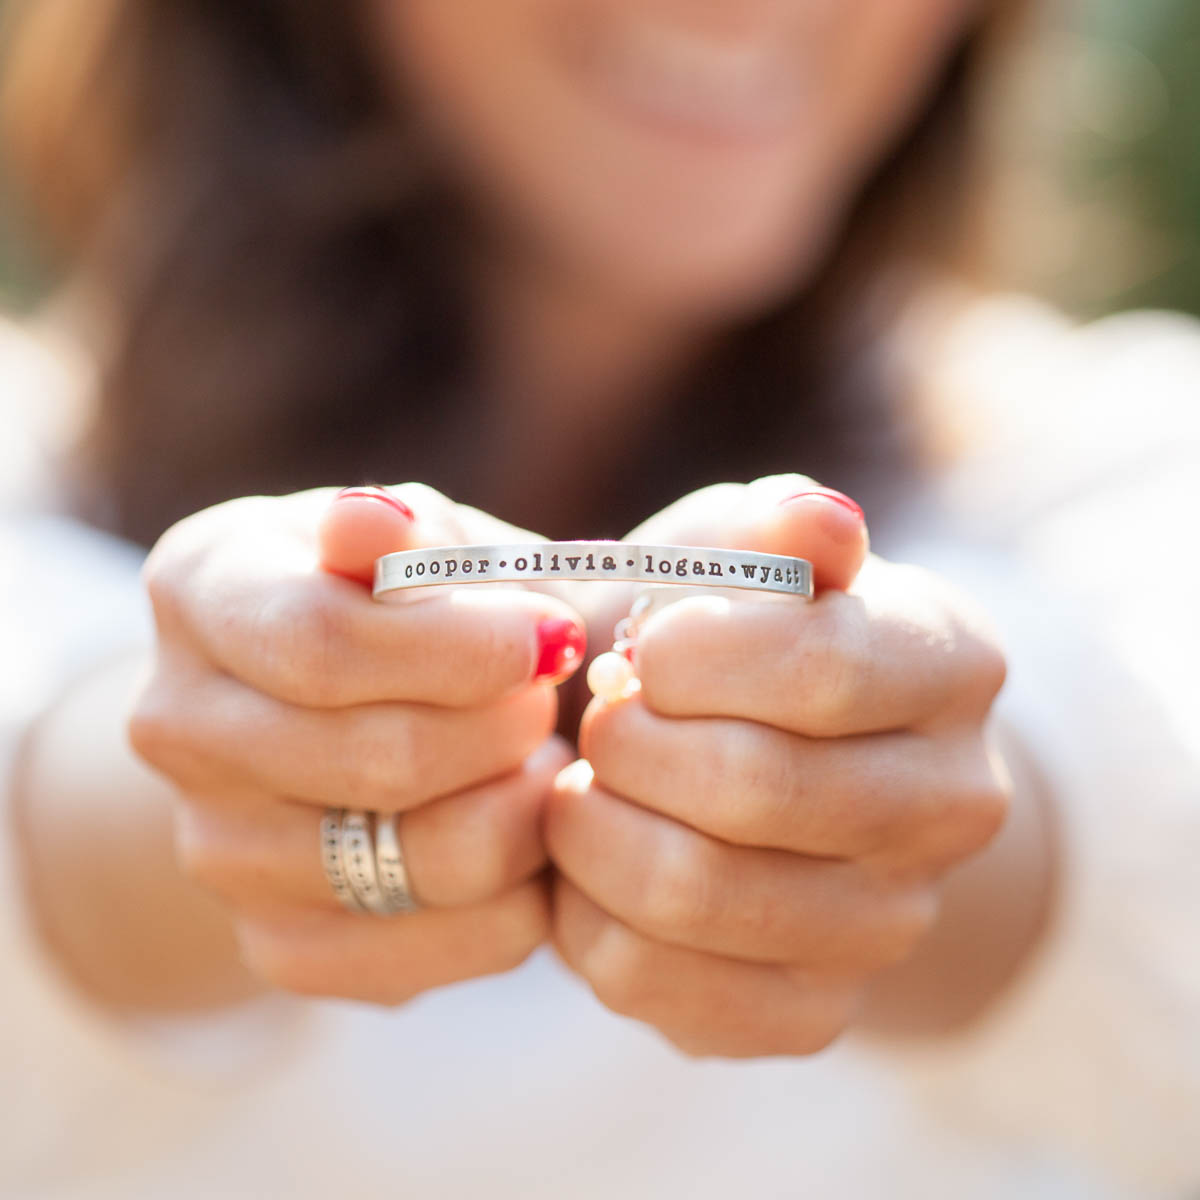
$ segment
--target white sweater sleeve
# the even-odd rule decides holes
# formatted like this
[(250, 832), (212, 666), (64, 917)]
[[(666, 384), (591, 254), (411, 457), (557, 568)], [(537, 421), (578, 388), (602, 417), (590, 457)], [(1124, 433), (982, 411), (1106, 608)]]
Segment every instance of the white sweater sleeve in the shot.
[[(1177, 1197), (1200, 1188), (1200, 732), (1200, 634), (1195, 623), (1200, 580), (1196, 530), (1200, 527), (1200, 334), (1181, 325), (1146, 327), (1145, 318), (1128, 318), (1071, 339), (1071, 355), (1087, 355), (1086, 370), (1076, 360), (1063, 375), (1083, 379), (1086, 403), (1073, 408), (1066, 392), (1055, 398), (1057, 418), (1025, 429), (1037, 445), (1006, 474), (988, 472), (993, 485), (976, 525), (1000, 553), (952, 556), (943, 566), (990, 605), (1004, 630), (1011, 675), (999, 709), (1032, 751), (1051, 787), (1062, 825), (1061, 891), (1051, 929), (1020, 977), (984, 1018), (958, 1037), (892, 1050), (918, 1094), (942, 1118), (992, 1140), (1070, 1154), (1098, 1177), (1120, 1182), (1138, 1197)], [(980, 495), (978, 475), (957, 493), (965, 506)], [(1156, 370), (1172, 365), (1170, 386), (1155, 388)], [(1058, 455), (1060, 470), (1033, 465)]]
[(0, 517), (0, 830), (0, 1092), (5, 1099), (0, 1130), (0, 1191), (14, 1195), (107, 1173), (162, 1153), (193, 1134), (197, 1123), (223, 1103), (230, 1089), (261, 1071), (265, 1055), (275, 1055), (297, 1029), (296, 1021), (280, 1021), (279, 1001), (253, 1004), (213, 1019), (135, 1024), (104, 1015), (71, 990), (38, 940), (25, 901), (8, 802), (14, 753), (25, 728), (69, 681), (108, 658), (146, 644), (151, 622), (138, 575), (141, 555), (135, 548), (63, 518), (25, 513)]

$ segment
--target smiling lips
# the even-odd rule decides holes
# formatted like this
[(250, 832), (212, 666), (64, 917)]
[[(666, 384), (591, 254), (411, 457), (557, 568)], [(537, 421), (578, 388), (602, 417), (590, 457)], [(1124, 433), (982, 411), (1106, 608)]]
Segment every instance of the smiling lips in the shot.
[(589, 80), (613, 102), (646, 118), (698, 134), (721, 138), (756, 139), (780, 133), (793, 121), (808, 90), (809, 79), (793, 39), (755, 35), (722, 40), (635, 17), (617, 27), (598, 28), (589, 39), (584, 64)]

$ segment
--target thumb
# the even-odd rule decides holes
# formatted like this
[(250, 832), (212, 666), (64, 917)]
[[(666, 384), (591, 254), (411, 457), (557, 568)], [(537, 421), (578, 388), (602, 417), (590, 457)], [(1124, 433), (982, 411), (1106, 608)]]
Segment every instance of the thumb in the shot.
[(375, 559), (383, 555), (408, 549), (459, 544), (481, 544), (544, 540), (535, 534), (517, 528), (472, 507), (455, 502), (432, 487), (410, 481), (387, 488), (373, 485), (348, 487), (333, 495), (332, 501), (325, 499), (328, 489), (317, 489), (325, 506), (317, 521), (318, 566), (325, 571), (368, 584), (373, 583)]
[(848, 496), (820, 485), (808, 476), (790, 474), (764, 477), (746, 485), (720, 484), (698, 491), (668, 507), (631, 533), (626, 540), (688, 545), (707, 545), (800, 557), (812, 563), (815, 588), (845, 590), (853, 583), (869, 552), (869, 535), (861, 507)]
[(336, 494), (320, 519), (317, 534), (318, 557), (321, 568), (325, 571), (368, 584), (374, 580), (375, 560), (382, 555), (414, 547), (416, 543), (416, 517), (411, 507), (396, 494), (382, 487), (349, 487)]
[(845, 590), (853, 584), (869, 553), (869, 535), (863, 510), (853, 499), (841, 492), (821, 486), (804, 476), (773, 476), (748, 484), (741, 505), (732, 513), (728, 533), (732, 542), (740, 548), (804, 558), (812, 563), (815, 588)]

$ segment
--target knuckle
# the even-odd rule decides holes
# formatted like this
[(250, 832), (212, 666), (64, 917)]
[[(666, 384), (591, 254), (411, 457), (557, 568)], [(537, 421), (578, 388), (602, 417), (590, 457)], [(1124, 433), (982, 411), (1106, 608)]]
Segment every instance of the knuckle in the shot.
[(259, 923), (240, 922), (237, 927), (242, 959), (250, 970), (263, 981), (278, 989), (300, 995), (317, 996), (333, 994), (333, 990), (317, 970), (312, 957), (294, 937)]
[(638, 635), (637, 660), (643, 700), (650, 709), (663, 716), (692, 715), (696, 713), (697, 689), (704, 690), (711, 685), (713, 663), (704, 656), (696, 654), (696, 647), (710, 645), (717, 647), (723, 662), (728, 660), (730, 635), (740, 622), (731, 623), (724, 602), (711, 596), (695, 595), (675, 602), (648, 622)]
[(321, 707), (337, 705), (342, 693), (341, 683), (347, 662), (347, 622), (344, 607), (331, 596), (284, 587), (263, 602), (254, 622), (253, 637), (267, 689), (286, 701), (308, 706)]
[(830, 1006), (827, 1012), (821, 1016), (812, 1018), (790, 1031), (783, 1044), (774, 1049), (776, 1053), (788, 1053), (804, 1057), (809, 1057), (823, 1052), (835, 1043), (848, 1028), (850, 1017), (848, 1009), (836, 1004)]
[(703, 777), (712, 780), (723, 800), (720, 805), (712, 805), (706, 814), (716, 835), (736, 844), (755, 845), (771, 833), (777, 804), (783, 803), (788, 791), (788, 767), (764, 745), (756, 727), (746, 722), (730, 722), (722, 728), (721, 738), (706, 741), (709, 759)]
[[(464, 893), (474, 898), (483, 899), (497, 894), (529, 874), (534, 856), (529, 849), (532, 843), (535, 847), (534, 835), (523, 836), (522, 814), (518, 811), (493, 827), (492, 835), (473, 843), (473, 855), (461, 885)], [(539, 856), (544, 863), (544, 850)]]
[(551, 786), (545, 791), (541, 815), (541, 833), (545, 841), (546, 847), (552, 858), (560, 858), (569, 851), (571, 833), (576, 819), (577, 795), (570, 789)]
[(872, 956), (876, 969), (898, 965), (907, 959), (936, 923), (939, 912), (939, 901), (935, 890), (930, 887), (914, 887), (904, 891), (896, 896), (876, 938)]
[(838, 983), (826, 980), (815, 983), (806, 972), (792, 972), (794, 986), (801, 994), (801, 1003), (797, 1005), (795, 1018), (770, 1034), (771, 1047), (768, 1053), (811, 1056), (826, 1050), (848, 1030), (859, 1010), (862, 993), (862, 982), (853, 979)]
[(687, 1058), (697, 1061), (710, 1060), (716, 1058), (732, 1058), (749, 1057), (759, 1053), (766, 1054), (767, 1050), (748, 1050), (741, 1046), (734, 1049), (719, 1042), (715, 1037), (690, 1030), (678, 1030), (663, 1027), (660, 1031), (676, 1050)]
[(793, 650), (793, 677), (803, 682), (801, 720), (805, 734), (816, 737), (837, 735), (849, 728), (868, 682), (872, 663), (868, 638), (865, 630), (844, 618), (837, 607), (816, 601), (814, 615)]
[(327, 991), (323, 994), (347, 995), (353, 999), (387, 1008), (398, 1008), (412, 1001), (418, 993), (419, 989), (404, 985), (397, 980), (382, 985), (373, 991), (364, 990), (357, 994), (340, 991), (333, 993)]
[(186, 612), (189, 580), (203, 560), (206, 546), (212, 539), (214, 508), (194, 513), (176, 522), (163, 533), (149, 551), (141, 566), (139, 575), (142, 586), (149, 598), (160, 628), (182, 621)]
[(407, 1002), (422, 989), (402, 973), (372, 970), (369, 965), (342, 954), (328, 941), (329, 927), (315, 929), (286, 917), (260, 917), (235, 921), (235, 929), (243, 962), (262, 981), (280, 990), (305, 997), (346, 999), (393, 1008)]
[(985, 714), (1006, 682), (1008, 668), (1006, 654), (998, 631), (989, 615), (975, 598), (944, 580), (937, 580), (938, 610), (948, 644), (956, 648), (959, 667), (957, 689), (964, 703)]
[(528, 647), (519, 646), (512, 631), (492, 622), (485, 622), (475, 632), (471, 640), (455, 648), (450, 665), (452, 677), (460, 681), (464, 703), (486, 703), (508, 691), (517, 682), (522, 682), (528, 667)]
[(179, 589), (164, 536), (150, 551), (140, 570), (141, 583), (150, 600), (155, 613), (159, 617), (165, 614), (179, 612)]
[(554, 733), (558, 719), (558, 700), (555, 690), (548, 688), (534, 688), (518, 694), (516, 698), (519, 705), (519, 726), (522, 734), (520, 752), (512, 764), (515, 768)]
[(684, 936), (709, 924), (714, 914), (706, 881), (710, 875), (706, 857), (693, 835), (667, 838), (649, 860), (641, 886), (640, 908), (644, 921), (650, 929)]
[(542, 922), (531, 922), (523, 936), (510, 938), (498, 943), (496, 952), (490, 965), (490, 970), (494, 973), (499, 974), (514, 970), (523, 965), (537, 949), (544, 939), (545, 935)]
[[(423, 859), (414, 859), (413, 868), (421, 873), (422, 887), (417, 890), (431, 901), (457, 905), (479, 904), (503, 895), (529, 876), (537, 865), (514, 827), (518, 818), (495, 810), (483, 820), (471, 820), (454, 824), (440, 819), (435, 827), (425, 826), (432, 834), (421, 844), (435, 851)], [(401, 829), (402, 842), (407, 834)]]
[[(442, 639), (436, 650), (436, 670), (439, 677), (444, 679), (450, 701), (461, 707), (483, 707), (511, 695), (531, 680), (532, 668), (529, 624), (515, 619), (484, 620), (478, 615), (456, 635)], [(418, 656), (422, 661), (432, 661), (434, 656), (422, 650)]]
[(785, 1056), (804, 1057), (813, 1056), (827, 1049), (845, 1032), (849, 1024), (849, 1014), (839, 1009), (829, 1013), (793, 1021), (782, 1028), (770, 1026), (759, 1029), (741, 1027), (735, 1030), (708, 1030), (704, 1031), (664, 1029), (663, 1034), (682, 1054), (693, 1059), (742, 1059)]
[(168, 691), (157, 674), (140, 691), (127, 715), (126, 728), (128, 742), (137, 755), (152, 766), (165, 768), (177, 738), (177, 725)]
[(958, 689), (958, 702), (964, 714), (987, 714), (1007, 679), (1007, 661), (1003, 651), (997, 642), (973, 628), (959, 631), (960, 643), (963, 647), (961, 672)]
[(925, 827), (934, 823), (940, 812), (928, 813), (929, 808), (936, 808), (926, 790), (902, 804), (895, 803), (885, 786), (846, 792), (856, 806), (852, 831), (855, 856), (862, 862), (887, 861), (898, 852), (902, 853), (911, 847)]
[(1008, 670), (1007, 658), (1001, 645), (995, 639), (982, 639), (979, 646), (979, 672), (983, 694), (989, 703), (998, 695), (1006, 682)]
[(481, 900), (498, 893), (511, 881), (514, 874), (514, 855), (506, 842), (501, 839), (488, 839), (478, 850), (473, 862), (462, 870), (461, 877), (457, 882), (459, 891), (465, 902)]
[(920, 807), (919, 817), (905, 830), (901, 830), (896, 839), (910, 842), (916, 855), (928, 864), (950, 866), (978, 852), (994, 839), (1006, 822), (1011, 802), (1012, 784), (1001, 762), (992, 756), (982, 737), (976, 731), (967, 742), (947, 747), (946, 774), (942, 786), (928, 793)]
[(189, 692), (193, 703), (197, 688), (181, 685), (160, 667), (141, 689), (126, 714), (125, 735), (129, 747), (138, 758), (181, 788), (201, 788), (210, 782), (217, 767), (211, 747), (207, 745), (196, 721), (189, 719)]
[(347, 798), (353, 800), (353, 806), (387, 812), (398, 811), (410, 806), (416, 794), (418, 783), (425, 773), (421, 765), (423, 747), (409, 718), (392, 716), (386, 720), (363, 719), (360, 715), (353, 732), (347, 738), (346, 768), (347, 776)]
[(620, 713), (626, 705), (611, 705), (592, 702), (587, 707), (581, 719), (578, 741), (580, 753), (592, 765), (599, 779), (604, 768), (619, 752), (619, 727)]
[(183, 595), (181, 555), (178, 548), (180, 522), (165, 532), (151, 549), (142, 563), (139, 574), (142, 586), (149, 598), (153, 609), (160, 622), (167, 616), (176, 616), (181, 612)]
[(551, 927), (551, 909), (546, 888), (538, 884), (523, 887), (513, 894), (512, 900), (507, 904), (500, 926), (496, 931), (493, 946), (492, 970), (496, 972), (508, 971), (520, 966), (548, 938)]
[(210, 824), (185, 808), (177, 820), (175, 839), (176, 856), (181, 870), (186, 877), (206, 891), (224, 892), (230, 878), (232, 865), (225, 845)]
[(645, 943), (625, 931), (614, 921), (604, 933), (602, 951), (589, 957), (587, 980), (598, 1000), (611, 1011), (627, 1016), (636, 1017), (649, 1011), (657, 1000), (660, 989), (656, 982), (651, 953)]
[(963, 823), (966, 848), (968, 853), (980, 850), (987, 845), (996, 837), (1007, 821), (1012, 799), (1011, 786), (1008, 782), (990, 774), (970, 794), (964, 807)]
[(1011, 783), (1007, 775), (992, 758), (981, 740), (972, 748), (972, 761), (964, 781), (947, 799), (938, 824), (949, 840), (948, 852), (956, 858), (964, 858), (984, 848), (997, 835), (1007, 819), (1011, 801)]
[(366, 988), (352, 977), (347, 984), (330, 988), (327, 984), (323, 989), (309, 993), (318, 996), (334, 996), (347, 998), (385, 1008), (398, 1008), (412, 1001), (421, 989), (397, 980), (380, 981)]
[(638, 700), (629, 700), (617, 704), (591, 703), (582, 717), (578, 738), (579, 755), (591, 765), (597, 782), (619, 793), (624, 792), (632, 774), (642, 760), (636, 739), (631, 734), (631, 725)]
[(558, 699), (551, 688), (533, 688), (507, 696), (487, 709), (478, 710), (467, 719), (472, 723), (465, 736), (477, 738), (481, 746), (486, 745), (492, 750), (488, 757), (492, 772), (518, 771), (533, 753), (539, 749), (554, 732), (558, 713)]
[(693, 700), (697, 669), (704, 666), (692, 650), (712, 639), (713, 629), (706, 612), (688, 598), (678, 601), (648, 624), (638, 637), (637, 654), (638, 671), (645, 701), (653, 710), (666, 717), (687, 710)]

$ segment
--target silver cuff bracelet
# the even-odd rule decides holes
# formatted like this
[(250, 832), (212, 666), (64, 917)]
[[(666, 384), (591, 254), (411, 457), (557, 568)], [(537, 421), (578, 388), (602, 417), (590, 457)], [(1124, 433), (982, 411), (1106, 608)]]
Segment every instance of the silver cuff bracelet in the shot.
[(430, 586), (481, 583), (543, 581), (613, 581), (731, 588), (789, 594), (812, 598), (812, 565), (805, 559), (737, 550), (667, 545), (638, 545), (607, 541), (574, 541), (497, 545), (465, 545), (403, 551), (382, 556), (376, 561), (373, 595), (376, 599), (390, 592)]

